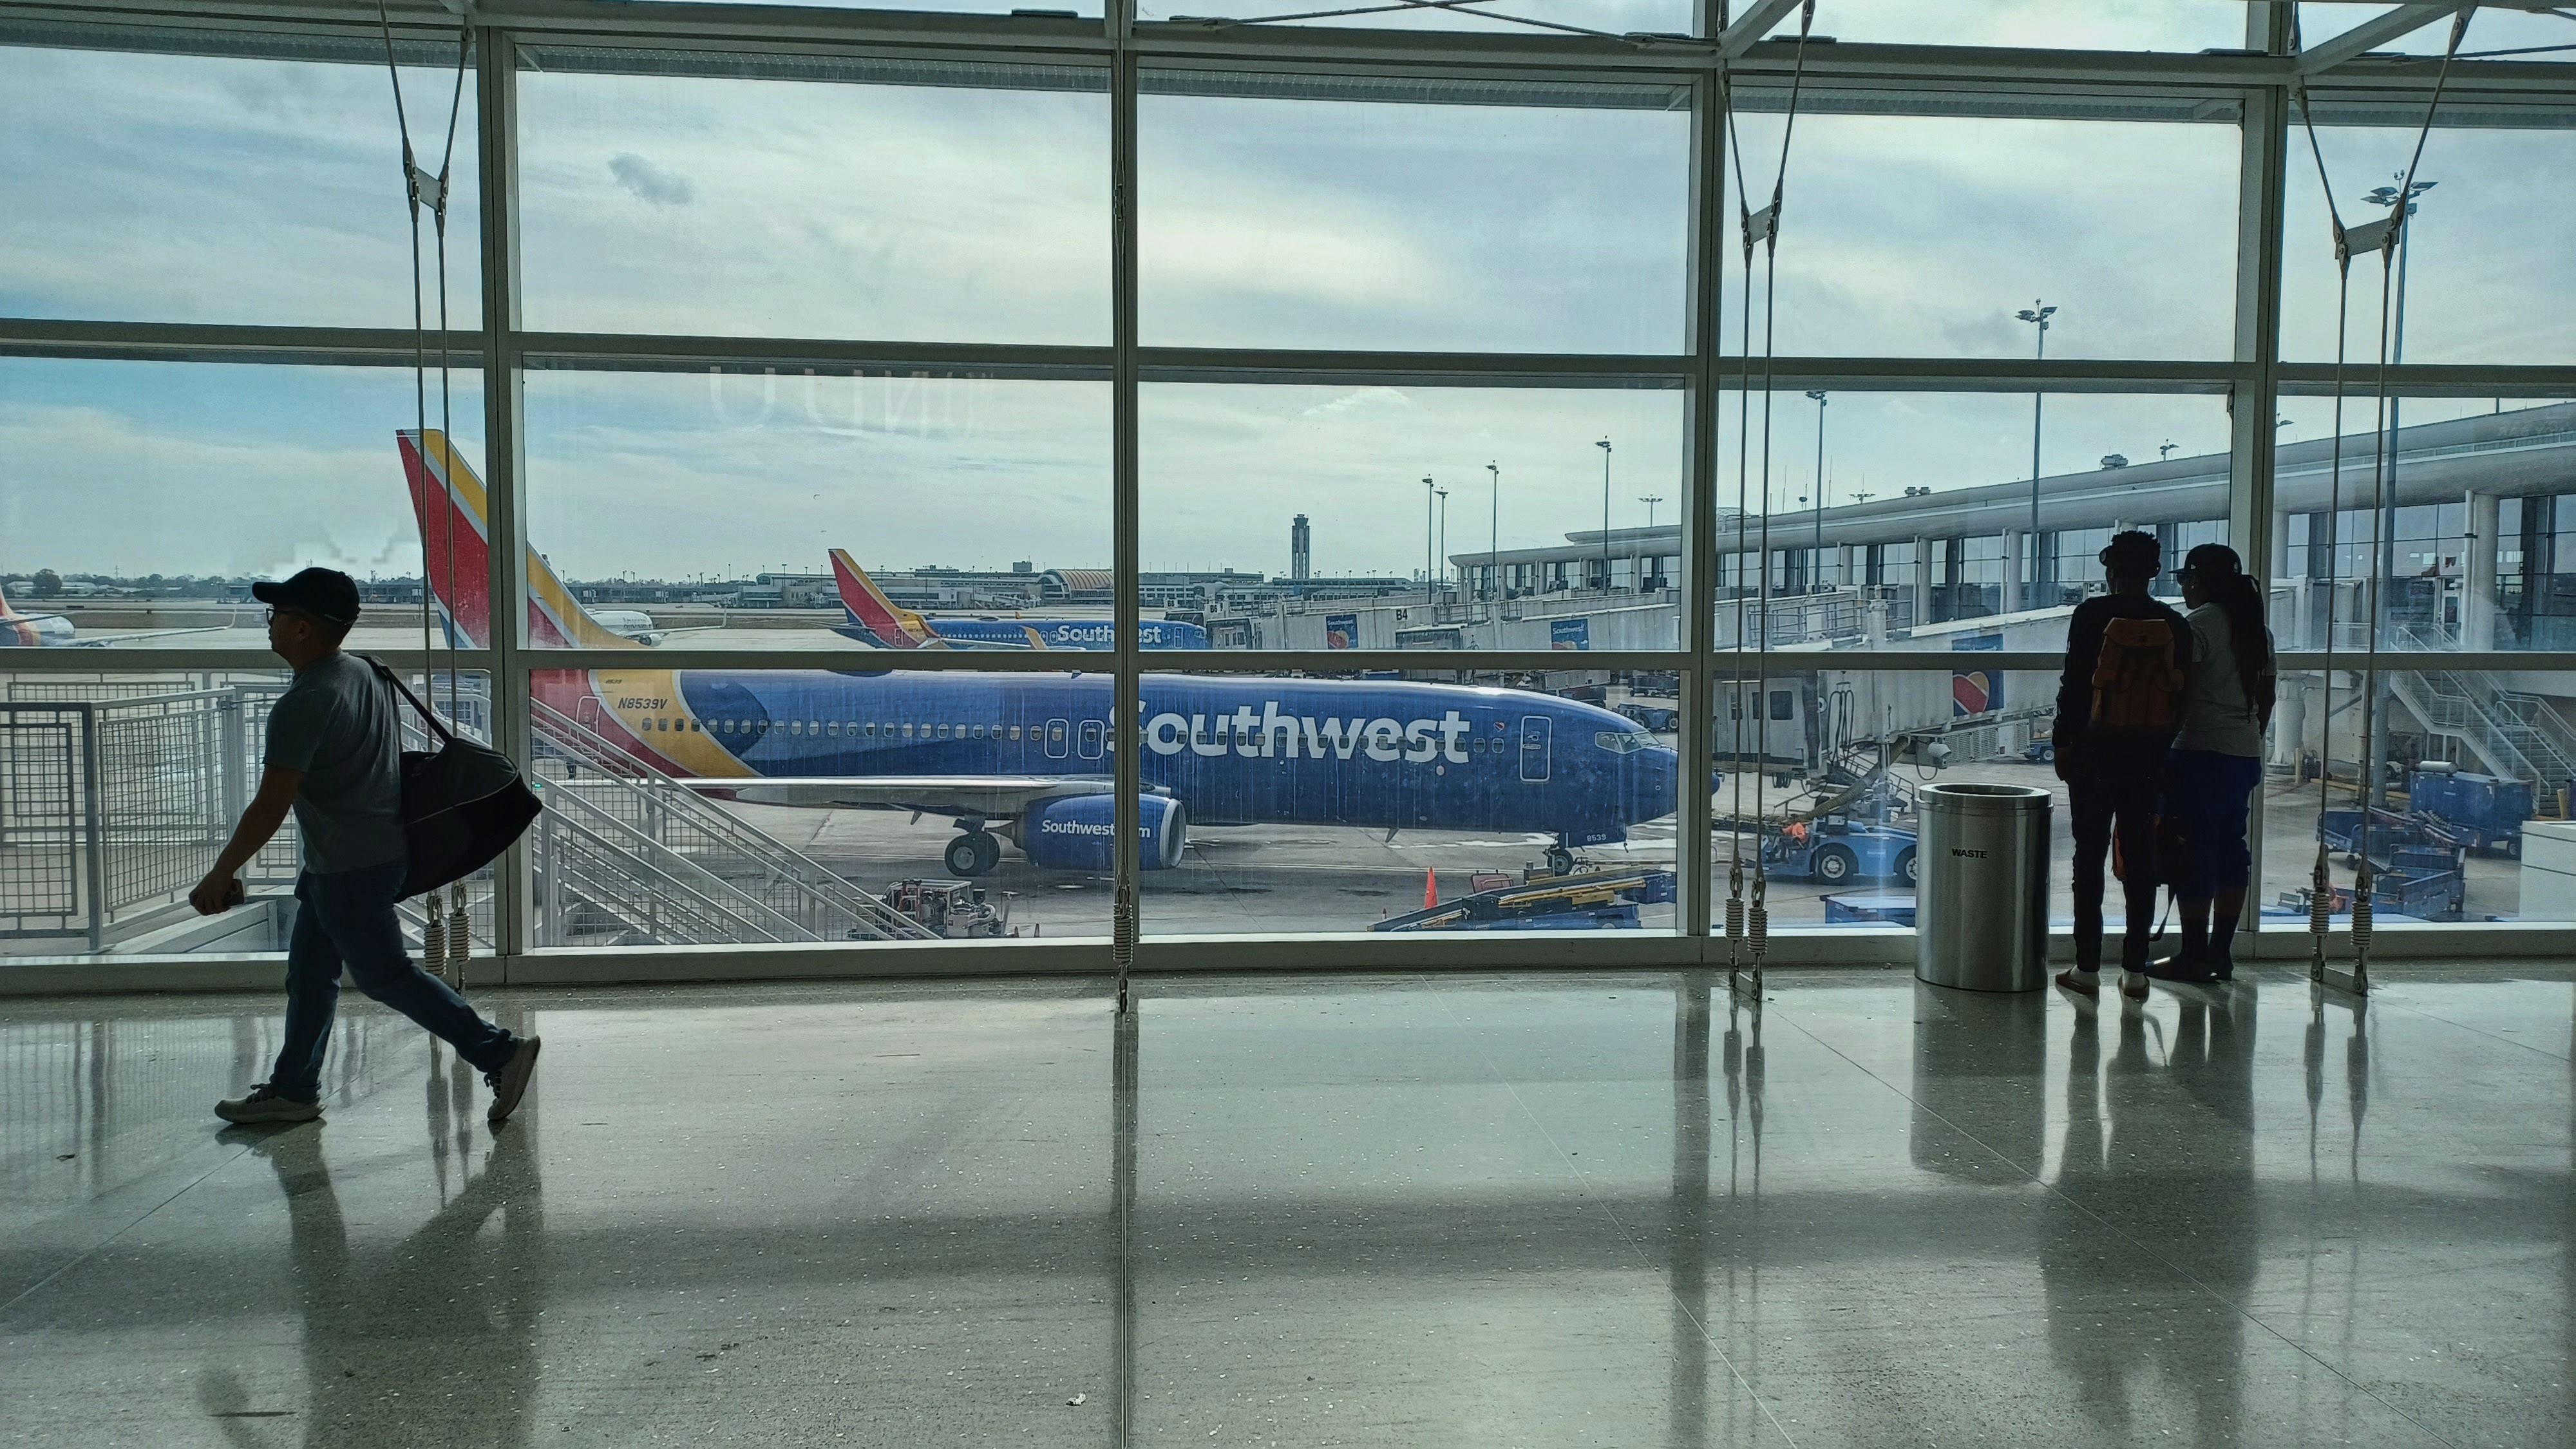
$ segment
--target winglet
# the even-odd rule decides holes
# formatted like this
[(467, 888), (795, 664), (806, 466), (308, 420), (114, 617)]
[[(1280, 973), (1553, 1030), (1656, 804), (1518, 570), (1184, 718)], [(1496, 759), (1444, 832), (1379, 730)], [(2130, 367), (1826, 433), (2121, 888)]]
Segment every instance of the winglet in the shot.
[[(463, 647), (486, 648), (489, 644), (487, 495), (483, 483), (440, 430), (398, 432), (397, 437), (416, 519), (425, 533), (432, 594), (451, 635)], [(617, 649), (645, 647), (605, 628), (591, 617), (533, 547), (526, 552), (529, 638), (534, 646)]]
[(920, 614), (895, 606), (844, 548), (830, 549), (835, 579), (841, 601), (852, 622), (875, 638), (884, 647), (909, 650), (937, 644), (937, 636)]

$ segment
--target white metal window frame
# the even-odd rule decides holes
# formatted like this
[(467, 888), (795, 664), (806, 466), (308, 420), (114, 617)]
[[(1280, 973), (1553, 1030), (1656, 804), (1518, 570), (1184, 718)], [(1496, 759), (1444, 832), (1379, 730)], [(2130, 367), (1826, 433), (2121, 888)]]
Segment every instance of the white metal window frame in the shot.
[[(483, 317), (442, 339), (453, 359), (483, 371), (494, 616), (518, 627), (458, 662), (492, 677), (501, 744), (525, 757), (531, 669), (631, 666), (633, 655), (529, 648), (524, 635), (522, 379), (532, 366), (607, 371), (784, 366), (1110, 381), (1118, 729), (1135, 736), (1138, 389), (1150, 381), (1676, 389), (1687, 401), (1681, 637), (1678, 651), (1588, 654), (1587, 666), (1679, 671), (1682, 758), (1708, 759), (1715, 692), (1733, 657), (1714, 648), (1716, 434), (1709, 404), (1748, 378), (1716, 326), (1734, 222), (1711, 175), (1723, 136), (1716, 75), (1722, 64), (1754, 105), (1788, 73), (1791, 48), (1757, 35), (1794, 5), (1749, 0), (1724, 34), (1703, 0), (1699, 40), (1135, 22), (1116, 0), (1105, 19), (548, 0), (410, 0), (394, 6), (402, 38), (432, 54), (453, 43), (458, 9), (476, 26)], [(1099, 71), (1111, 123), (1112, 333), (1107, 346), (1039, 346), (541, 332), (519, 326), (516, 195), (519, 52), (523, 46), (652, 49), (756, 56), (766, 65), (843, 62), (1073, 67)], [(1688, 351), (1639, 356), (1143, 347), (1137, 336), (1137, 98), (1194, 72), (1193, 91), (1254, 74), (1267, 94), (1343, 95), (1462, 85), (1542, 104), (1548, 87), (1666, 88), (1693, 115)], [(2103, 114), (2236, 125), (2240, 138), (2233, 346), (2225, 361), (1781, 357), (1778, 389), (2221, 394), (2231, 407), (2231, 538), (2258, 567), (2270, 559), (2274, 401), (2323, 388), (2331, 368), (2279, 358), (2283, 198), (2302, 60), (2289, 54), (2286, 7), (2252, 3), (2245, 50), (2192, 55), (1849, 44), (1812, 49), (1805, 70), (1814, 93), (1950, 114)], [(1725, 965), (1730, 944), (1711, 932), (1710, 798), (1681, 792), (1677, 930), (1639, 933), (1139, 937), (1136, 969)], [(818, 946), (531, 949), (526, 860), (512, 852), (496, 887), (497, 955), (477, 960), (485, 979), (527, 983), (1106, 970), (1110, 939)], [(357, 0), (220, 0), (183, 7), (152, 0), (0, 1), (0, 44), (72, 44), (102, 49), (334, 58), (377, 44), (375, 5)], [(410, 366), (408, 329), (0, 319), (0, 356)], [(276, 956), (67, 958), (0, 971), (0, 991), (273, 985)], [(2307, 58), (2305, 82), (2347, 119), (2414, 125), (2433, 76), (2430, 62), (2320, 52)], [(1243, 652), (1158, 652), (1155, 671), (1539, 668), (1562, 657), (1513, 651)], [(2576, 67), (2465, 61), (2453, 66), (2443, 113), (2493, 123), (2576, 112)], [(2576, 927), (2518, 923), (2380, 928), (2390, 954), (2556, 954), (2576, 949)], [(2411, 395), (2576, 395), (2576, 366), (2408, 365), (2392, 370), (2392, 387)], [(1910, 956), (1910, 930), (1802, 927), (1771, 938), (1772, 961), (1886, 964)], [(2576, 670), (2573, 651), (2380, 656), (2381, 668)], [(120, 670), (258, 668), (246, 651), (159, 646), (115, 651)], [(821, 655), (685, 647), (656, 650), (656, 668), (788, 668)], [(907, 669), (1060, 672), (1062, 662), (1029, 655), (954, 653), (905, 659)], [(1119, 751), (1118, 881), (1136, 882), (1136, 752)], [(10, 673), (96, 671), (99, 654), (25, 650), (5, 660)], [(1949, 671), (1956, 655), (1895, 652), (1838, 657), (1872, 671)], [(2304, 957), (2306, 932), (2257, 930), (2254, 955)], [(2051, 670), (2059, 655), (1978, 653), (1984, 668)], [(2283, 669), (2318, 668), (2321, 656), (2284, 652)], [(389, 663), (421, 667), (422, 650), (386, 651)]]

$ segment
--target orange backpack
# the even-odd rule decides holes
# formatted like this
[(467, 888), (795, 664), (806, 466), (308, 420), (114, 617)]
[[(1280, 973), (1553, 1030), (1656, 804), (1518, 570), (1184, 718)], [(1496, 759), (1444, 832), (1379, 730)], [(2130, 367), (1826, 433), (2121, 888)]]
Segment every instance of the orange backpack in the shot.
[(2121, 618), (2108, 621), (2093, 676), (2090, 721), (2092, 728), (2167, 734), (2178, 728), (2177, 697), (2185, 679), (2176, 657), (2174, 630), (2163, 618)]

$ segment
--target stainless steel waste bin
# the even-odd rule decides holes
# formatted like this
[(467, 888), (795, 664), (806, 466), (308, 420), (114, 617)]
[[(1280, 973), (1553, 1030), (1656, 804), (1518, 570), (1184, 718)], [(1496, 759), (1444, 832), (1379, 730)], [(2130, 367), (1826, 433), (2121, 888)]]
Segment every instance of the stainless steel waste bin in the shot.
[(1919, 790), (1919, 869), (1917, 916), (1917, 976), (1934, 985), (1983, 991), (2037, 991), (2046, 984), (2049, 845), (2053, 796), (2047, 789), (2015, 785), (1934, 783)]

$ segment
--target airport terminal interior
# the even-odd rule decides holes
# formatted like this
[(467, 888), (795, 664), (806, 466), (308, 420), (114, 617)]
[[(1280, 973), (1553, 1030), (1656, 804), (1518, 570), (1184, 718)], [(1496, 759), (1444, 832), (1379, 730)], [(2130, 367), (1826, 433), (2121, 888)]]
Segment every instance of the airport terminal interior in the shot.
[[(2542, 1445), (2576, 1442), (2576, 247), (2576, 6), (2334, 0), (1234, 0), (1012, 9), (993, 0), (0, 0), (0, 1441), (11, 1444)], [(2072, 740), (2109, 685), (2067, 647), (2115, 536), (2143, 533), (2176, 608), (2184, 562), (2232, 550), (2273, 641), (2275, 704), (2243, 737), (2249, 874), (2233, 977), (2118, 988), (2122, 932), (2200, 952), (2169, 887), (2143, 924), (2111, 893), (2099, 995), (2049, 984), (2080, 957)], [(347, 575), (360, 610), (345, 639), (403, 687), (400, 749), (506, 762), (533, 815), (393, 911), (403, 952), (544, 1066), (486, 1067), (353, 979), (325, 1036), (317, 1116), (219, 1120), (281, 1060), (288, 957), (327, 933), (329, 832), (288, 823), (205, 896), (296, 712), (270, 584), (311, 567)]]

